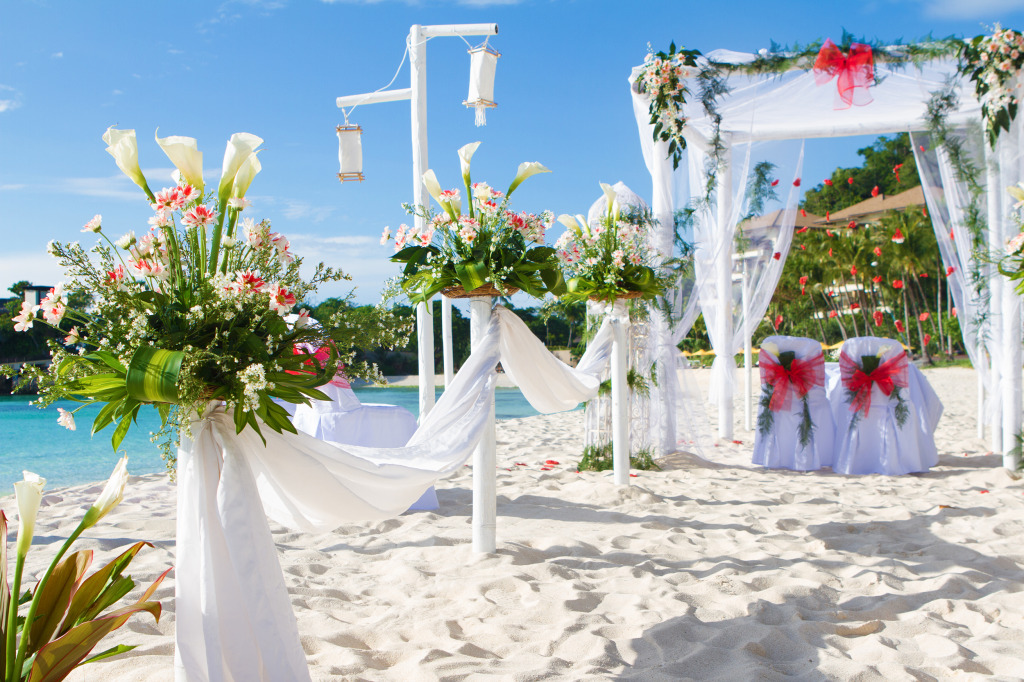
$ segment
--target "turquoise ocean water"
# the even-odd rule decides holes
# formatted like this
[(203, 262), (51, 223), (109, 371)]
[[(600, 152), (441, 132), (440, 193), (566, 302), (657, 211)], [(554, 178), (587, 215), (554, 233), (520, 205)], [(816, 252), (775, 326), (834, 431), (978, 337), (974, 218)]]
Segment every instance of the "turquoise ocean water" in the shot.
[[(100, 406), (83, 407), (76, 415), (77, 431), (69, 431), (57, 424), (57, 406), (73, 411), (78, 404), (60, 402), (45, 409), (30, 405), (31, 396), (0, 396), (0, 496), (13, 493), (12, 483), (22, 478), (22, 470), (29, 470), (47, 479), (47, 489), (104, 480), (108, 477), (121, 454), (112, 451), (111, 442), (112, 427), (108, 427), (94, 436), (90, 436), (91, 424)], [(119, 448), (129, 456), (129, 474), (138, 475), (164, 471), (165, 467), (155, 444), (150, 442), (149, 434), (159, 429), (159, 416), (154, 408), (144, 408), (139, 415), (137, 428), (133, 427)], [(364, 387), (355, 389), (362, 402), (397, 404), (418, 415), (418, 390), (414, 387)], [(519, 390), (498, 388), (496, 392), (496, 415), (498, 419), (524, 417), (538, 414), (526, 401)]]

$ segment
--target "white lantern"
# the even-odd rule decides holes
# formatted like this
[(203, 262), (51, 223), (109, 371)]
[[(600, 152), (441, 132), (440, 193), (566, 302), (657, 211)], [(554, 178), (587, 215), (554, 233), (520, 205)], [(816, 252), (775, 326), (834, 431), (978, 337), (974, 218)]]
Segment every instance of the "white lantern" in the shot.
[(339, 160), (340, 170), (337, 177), (341, 182), (352, 181), (363, 181), (361, 139), (362, 130), (360, 126), (347, 123), (336, 127), (337, 134), (339, 141)]
[(486, 45), (470, 49), (471, 61), (471, 70), (468, 99), (463, 102), (465, 106), (475, 108), (476, 112), (475, 122), (478, 127), (486, 124), (486, 109), (495, 107), (494, 96), (494, 82), (497, 59), (501, 56)]

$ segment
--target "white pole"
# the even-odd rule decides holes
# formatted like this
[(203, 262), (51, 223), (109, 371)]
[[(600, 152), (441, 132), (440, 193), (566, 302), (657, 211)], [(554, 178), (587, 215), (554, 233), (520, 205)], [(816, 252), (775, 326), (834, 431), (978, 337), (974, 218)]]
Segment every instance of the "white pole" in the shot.
[[(719, 248), (719, 268), (717, 285), (718, 305), (717, 315), (718, 345), (715, 349), (716, 355), (718, 390), (718, 431), (720, 440), (729, 440), (733, 438), (733, 373), (734, 368), (732, 334), (732, 262), (733, 244), (731, 239), (724, 239)], [(731, 144), (729, 140), (725, 140), (726, 156), (718, 170), (716, 193), (718, 228), (721, 235), (729, 232), (729, 222), (731, 218), (732, 181)]]
[[(426, 83), (426, 39), (422, 34), (420, 25), (412, 25), (409, 34), (411, 119), (413, 174), (413, 205), (428, 206), (429, 196), (422, 178), (428, 167)], [(417, 325), (419, 392), (419, 411), (421, 421), (433, 407), (435, 395), (435, 379), (432, 306), (431, 302), (417, 304)], [(417, 215), (414, 224), (422, 230), (425, 226), (425, 217)]]
[(752, 384), (752, 337), (751, 326), (749, 322), (750, 307), (749, 302), (749, 283), (748, 260), (744, 257), (742, 261), (742, 280), (741, 284), (744, 327), (743, 331), (744, 337), (744, 404), (745, 426), (746, 431), (752, 431), (752, 402), (751, 398)]
[[(985, 422), (985, 390), (982, 372), (976, 368), (977, 382), (977, 436), (980, 440), (984, 438)], [(986, 361), (986, 352), (983, 340), (982, 340), (979, 334), (977, 356), (979, 359), (979, 364)]]
[(453, 346), (452, 323), (452, 300), (446, 297), (442, 297), (441, 319), (442, 327), (442, 337), (443, 359), (444, 383), (446, 390), (453, 379), (454, 372), (453, 367)]
[[(986, 266), (990, 274), (989, 278), (990, 294), (989, 305), (991, 326), (989, 332), (991, 365), (989, 402), (987, 409), (991, 431), (991, 447), (994, 452), (1002, 452), (1004, 445), (1002, 441), (1002, 373), (1005, 349), (1003, 345), (1002, 294), (1004, 278), (996, 273), (994, 268)], [(986, 154), (986, 173), (987, 217), (990, 251), (994, 262), (998, 262), (1004, 242), (1003, 225), (1000, 214), (998, 193), (1004, 190), (1000, 187), (997, 162), (987, 143), (984, 147)]]
[[(473, 476), (472, 521), (473, 550), (478, 553), (492, 553), (496, 551), (496, 451), (494, 398), (492, 393), (490, 400), (490, 412), (487, 426), (479, 443), (473, 453)], [(492, 299), (488, 297), (471, 297), (470, 302), (470, 314), (471, 348), (476, 351), (490, 323)]]
[(613, 462), (614, 483), (618, 485), (629, 485), (630, 481), (629, 422), (628, 423), (629, 403), (627, 376), (627, 342), (626, 331), (629, 323), (625, 300), (616, 300), (611, 310), (612, 343), (611, 370), (612, 396), (611, 394)]
[[(999, 273), (998, 278), (1002, 280), (1002, 298), (1001, 303), (1002, 335), (1000, 342), (1002, 346), (1004, 371), (1001, 384), (1003, 466), (1015, 472), (1019, 464), (1018, 455), (1014, 452), (1021, 431), (1022, 393), (1022, 372), (1021, 299), (1011, 281)], [(1009, 204), (1005, 188), (1019, 179), (1011, 165), (1002, 163), (1003, 154), (996, 154), (1000, 182), (996, 185), (1001, 226), (1001, 237), (998, 244), (1003, 244), (1015, 231), (1009, 223)], [(1005, 140), (998, 145), (1002, 147), (1007, 144)]]

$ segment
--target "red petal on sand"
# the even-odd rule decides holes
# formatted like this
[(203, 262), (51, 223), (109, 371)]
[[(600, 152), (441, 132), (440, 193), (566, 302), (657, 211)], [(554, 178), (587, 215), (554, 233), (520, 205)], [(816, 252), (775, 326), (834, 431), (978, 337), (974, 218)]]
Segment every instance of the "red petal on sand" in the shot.
[(552, 465), (558, 465), (559, 463), (558, 461), (552, 460), (550, 459), (545, 461), (545, 464)]
[(986, 489), (983, 489), (978, 492), (981, 494), (985, 494), (990, 492), (990, 491)]
[(743, 444), (743, 441), (741, 440), (733, 440), (732, 443), (735, 444)]
[(515, 465), (518, 466), (529, 466), (525, 463), (519, 462), (516, 462)]
[(630, 477), (638, 477), (638, 474), (632, 473), (631, 472)]

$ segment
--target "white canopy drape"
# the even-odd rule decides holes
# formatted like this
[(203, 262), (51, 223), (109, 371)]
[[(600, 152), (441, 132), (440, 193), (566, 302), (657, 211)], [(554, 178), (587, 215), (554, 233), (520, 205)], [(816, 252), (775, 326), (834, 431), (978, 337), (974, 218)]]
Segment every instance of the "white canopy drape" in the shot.
[[(708, 167), (701, 162), (715, 133), (715, 117), (709, 116), (695, 94), (701, 90), (695, 78), (687, 82), (691, 94), (683, 112), (687, 147), (683, 163), (674, 172), (665, 142), (654, 142), (647, 97), (636, 91), (635, 82), (640, 66), (631, 75), (634, 108), (645, 159), (652, 176), (652, 212), (660, 219), (670, 218), (678, 208), (709, 197), (717, 215), (706, 220), (720, 242), (731, 253), (736, 222), (736, 175), (746, 176), (749, 157), (740, 145), (757, 141), (892, 133), (925, 130), (927, 109), (933, 94), (951, 84), (958, 103), (946, 121), (952, 129), (980, 124), (981, 110), (970, 82), (958, 78), (954, 59), (938, 59), (917, 65), (895, 66), (876, 62), (871, 104), (843, 109), (835, 108), (835, 80), (818, 86), (813, 71), (794, 70), (781, 74), (727, 74), (727, 92), (716, 99), (718, 130), (725, 148), (722, 168), (716, 169), (718, 183), (711, 196), (704, 197), (704, 190)], [(989, 308), (972, 319), (988, 318), (990, 327), (988, 337), (990, 404), (1003, 406), (992, 418), (994, 449), (1009, 450), (1013, 436), (1021, 431), (1021, 302), (1006, 279), (994, 274), (989, 279), (991, 296)], [(1021, 143), (1024, 139), (1024, 116), (1018, 116), (1010, 132), (1001, 134), (996, 150), (985, 153), (984, 164), (989, 190), (987, 203), (988, 243), (1001, 251), (1004, 241), (1012, 232), (1011, 203), (1004, 189), (1024, 177)], [(717, 308), (711, 296), (722, 306), (727, 285), (723, 272), (732, 255), (719, 253), (717, 274), (698, 281), (703, 312)], [(728, 365), (736, 341), (722, 321), (706, 320), (719, 363)], [(716, 63), (745, 63), (754, 60), (754, 55), (719, 50), (707, 56)], [(720, 424), (731, 420), (731, 398), (723, 395), (719, 405)], [(957, 302), (962, 330), (974, 323), (966, 311), (970, 304)], [(978, 340), (965, 337), (965, 345), (972, 346), (972, 361), (980, 364)], [(950, 223), (956, 229), (955, 206), (964, 203), (946, 196), (947, 206), (952, 205)], [(962, 254), (946, 265), (968, 268)], [(666, 347), (672, 340), (667, 331), (658, 343)], [(942, 250), (944, 258), (953, 256), (950, 248)], [(925, 183), (935, 187), (935, 180), (924, 178)], [(953, 191), (953, 183), (943, 185)]]

